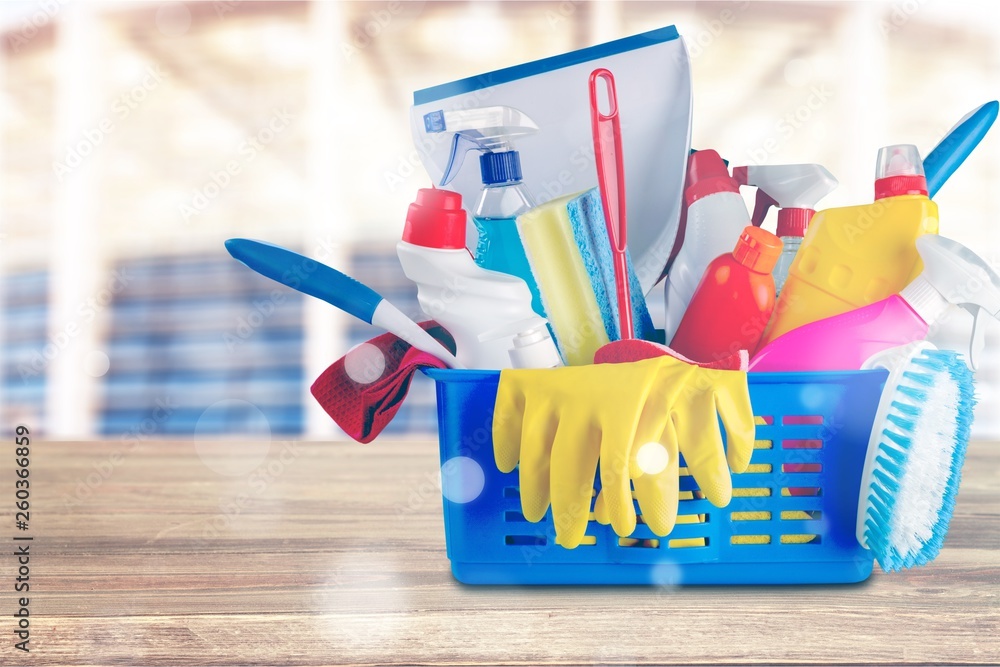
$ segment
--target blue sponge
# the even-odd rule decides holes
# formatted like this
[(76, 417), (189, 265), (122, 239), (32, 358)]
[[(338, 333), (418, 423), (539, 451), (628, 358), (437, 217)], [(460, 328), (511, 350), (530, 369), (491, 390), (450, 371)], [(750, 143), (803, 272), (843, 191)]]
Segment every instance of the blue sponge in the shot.
[[(572, 233), (593, 288), (608, 337), (612, 340), (621, 339), (612, 248), (608, 235), (599, 190), (594, 188), (570, 200), (566, 206), (572, 227)], [(630, 255), (626, 253), (635, 338), (653, 340), (655, 336), (653, 324), (647, 308), (643, 292), (634, 269)]]

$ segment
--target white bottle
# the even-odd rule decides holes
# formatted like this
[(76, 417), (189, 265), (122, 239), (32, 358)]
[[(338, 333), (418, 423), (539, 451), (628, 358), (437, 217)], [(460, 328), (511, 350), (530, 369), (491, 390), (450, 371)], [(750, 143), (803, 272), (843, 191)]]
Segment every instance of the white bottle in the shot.
[(780, 237), (783, 243), (782, 253), (773, 271), (776, 293), (780, 292), (787, 278), (788, 271), (801, 244), (818, 202), (837, 187), (838, 181), (826, 168), (818, 164), (805, 164), (742, 166), (733, 168), (733, 177), (738, 184), (758, 187), (755, 209), (752, 218), (752, 223), (760, 227), (770, 206), (775, 205), (779, 207), (776, 235)]
[(687, 186), (684, 194), (687, 211), (683, 242), (680, 250), (669, 270), (665, 285), (666, 314), (665, 327), (666, 341), (672, 339), (709, 263), (720, 255), (730, 253), (741, 233), (750, 224), (750, 218), (736, 182), (730, 175), (722, 158), (713, 149), (694, 152), (689, 158)]
[(533, 317), (526, 321), (516, 321), (493, 331), (486, 332), (480, 335), (479, 341), (487, 341), (503, 337), (507, 340), (512, 340), (513, 346), (508, 351), (512, 368), (519, 369), (542, 368), (553, 368), (563, 366), (562, 360), (555, 346), (544, 318)]
[[(531, 294), (525, 281), (520, 278), (478, 267), (465, 246), (466, 216), (459, 193), (437, 189), (421, 189), (409, 209), (402, 240), (397, 245), (397, 253), (405, 275), (417, 285), (419, 303), (425, 314), (438, 322), (454, 337), (457, 347), (456, 357), (466, 368), (495, 370), (511, 367), (510, 350), (515, 347), (514, 338), (520, 333), (546, 324), (545, 320), (534, 313), (531, 306)], [(505, 330), (520, 322), (524, 327), (500, 336), (489, 337), (492, 332)], [(554, 342), (549, 338), (550, 353), (558, 356)]]

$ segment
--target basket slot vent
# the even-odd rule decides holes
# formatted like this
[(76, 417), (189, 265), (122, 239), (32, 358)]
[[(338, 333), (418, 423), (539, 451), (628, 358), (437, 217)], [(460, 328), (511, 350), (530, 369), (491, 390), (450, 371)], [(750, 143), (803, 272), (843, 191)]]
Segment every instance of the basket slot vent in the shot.
[(681, 538), (669, 540), (667, 546), (670, 549), (680, 549), (705, 547), (709, 545), (709, 538), (704, 537), (702, 538)]
[(772, 489), (765, 487), (752, 487), (748, 488), (736, 487), (733, 490), (733, 498), (750, 497), (770, 497), (772, 494)]
[(805, 544), (816, 545), (821, 544), (821, 536), (817, 534), (784, 534), (780, 536), (780, 544)]
[(628, 548), (659, 548), (660, 540), (656, 539), (639, 539), (626, 537), (624, 538), (619, 537), (618, 540), (618, 546)]
[(730, 537), (730, 543), (733, 545), (766, 545), (771, 543), (771, 535), (735, 535)]
[(823, 446), (823, 441), (819, 439), (787, 439), (782, 441), (782, 449), (821, 449)]
[(824, 421), (822, 415), (783, 415), (781, 419), (782, 425), (822, 425)]
[(782, 487), (781, 491), (781, 495), (787, 497), (818, 497), (822, 495), (822, 487)]
[(503, 488), (503, 498), (520, 498), (519, 487), (509, 486)]
[(817, 473), (822, 471), (822, 463), (785, 463), (787, 464), (782, 464), (781, 469), (783, 473)]
[(535, 535), (505, 535), (505, 544), (511, 546), (547, 546), (547, 539), (545, 536)]
[[(688, 525), (693, 524), (708, 523), (711, 515), (705, 514), (680, 514), (676, 516), (676, 525)], [(637, 524), (642, 525), (647, 524), (644, 518), (641, 514), (637, 514)]]
[(822, 516), (822, 512), (819, 510), (793, 510), (789, 511), (782, 511), (780, 515), (781, 520), (819, 520)]
[(772, 515), (770, 511), (735, 511), (730, 514), (731, 521), (767, 521), (771, 519)]

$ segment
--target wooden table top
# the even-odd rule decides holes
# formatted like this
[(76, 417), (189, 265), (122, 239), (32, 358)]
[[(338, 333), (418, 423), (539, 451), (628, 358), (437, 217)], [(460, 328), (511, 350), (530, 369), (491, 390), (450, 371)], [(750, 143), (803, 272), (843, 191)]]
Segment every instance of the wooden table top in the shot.
[[(251, 664), (480, 664), (813, 663), (1000, 663), (1000, 445), (983, 441), (971, 444), (959, 501), (945, 549), (932, 565), (892, 576), (876, 572), (867, 583), (845, 586), (685, 588), (567, 588), (467, 587), (452, 579), (445, 550), (435, 442), (321, 443), (223, 443), (198, 449), (192, 442), (38, 443), (32, 450), (31, 658), (13, 649), (10, 634), (15, 601), (7, 583), (0, 585), (0, 625), (5, 638), (0, 664), (246, 665)], [(5, 581), (13, 579), (13, 558), (4, 558), (0, 570)], [(0, 477), (13, 490), (6, 456)]]

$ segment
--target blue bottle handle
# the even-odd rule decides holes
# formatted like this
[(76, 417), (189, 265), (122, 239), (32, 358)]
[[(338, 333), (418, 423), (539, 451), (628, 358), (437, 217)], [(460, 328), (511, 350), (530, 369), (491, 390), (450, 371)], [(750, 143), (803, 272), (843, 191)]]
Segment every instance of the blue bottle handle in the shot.
[(235, 238), (225, 241), (225, 246), (231, 255), (249, 268), (295, 290), (322, 300), (370, 324), (375, 310), (383, 297), (369, 287), (333, 268), (285, 248), (257, 240)]
[(933, 198), (942, 185), (946, 182), (977, 146), (996, 120), (1000, 106), (997, 101), (991, 101), (974, 110), (955, 127), (927, 156), (924, 161), (924, 167), (929, 197)]

